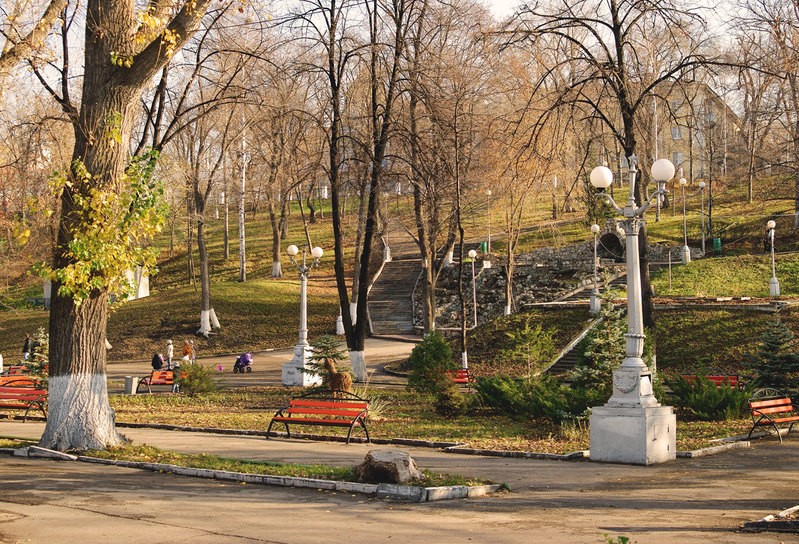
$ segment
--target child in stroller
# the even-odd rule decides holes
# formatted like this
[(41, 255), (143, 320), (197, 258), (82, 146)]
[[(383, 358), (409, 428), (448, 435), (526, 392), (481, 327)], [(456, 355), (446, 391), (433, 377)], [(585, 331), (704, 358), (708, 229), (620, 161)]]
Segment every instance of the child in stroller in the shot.
[(248, 373), (252, 372), (252, 367), (253, 357), (251, 352), (246, 352), (236, 358), (233, 369), (233, 373)]

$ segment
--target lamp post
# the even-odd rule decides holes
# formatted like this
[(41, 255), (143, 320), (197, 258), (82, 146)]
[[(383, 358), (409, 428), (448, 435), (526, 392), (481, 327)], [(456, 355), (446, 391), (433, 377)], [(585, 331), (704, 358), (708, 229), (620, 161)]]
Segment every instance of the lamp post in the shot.
[(613, 394), (605, 405), (593, 408), (590, 420), (590, 456), (592, 460), (646, 465), (674, 460), (676, 456), (676, 417), (671, 407), (661, 406), (653, 395), (652, 374), (642, 358), (645, 337), (643, 322), (638, 236), (645, 212), (665, 191), (665, 184), (676, 173), (673, 164), (666, 159), (657, 160), (650, 170), (658, 188), (643, 205), (637, 207), (634, 195), (637, 159), (634, 155), (629, 158), (630, 184), (629, 197), (623, 209), (604, 191), (613, 181), (612, 172), (605, 166), (596, 167), (590, 174), (591, 183), (623, 219), (622, 224), (626, 237), (626, 249), (628, 316), (625, 357), (618, 369), (613, 372)]
[(682, 177), (679, 180), (682, 194), (684, 233), (684, 245), (681, 250), (682, 263), (687, 264), (691, 262), (691, 254), (687, 242), (687, 221), (686, 210), (685, 187), (687, 183), (686, 178)]
[(770, 247), (772, 271), (772, 276), (770, 282), (770, 296), (775, 297), (780, 296), (780, 288), (778, 280), (776, 276), (775, 257), (775, 230), (776, 224), (774, 220), (767, 221), (768, 237)]
[(599, 224), (592, 224), (590, 228), (593, 235), (594, 242), (593, 253), (593, 288), (591, 293), (589, 310), (592, 315), (596, 315), (600, 313), (601, 309), (601, 299), (598, 286), (598, 278), (597, 269), (598, 263), (597, 258), (598, 236), (600, 229)]
[(705, 225), (704, 202), (704, 190), (706, 185), (704, 181), (700, 181), (698, 185), (700, 192), (700, 201), (701, 223), (701, 248), (703, 256), (705, 255)]
[(311, 269), (318, 265), (323, 252), (322, 247), (314, 247), (310, 253), (314, 260), (310, 263), (306, 263), (307, 247), (302, 247), (302, 259), (300, 264), (294, 259), (299, 252), (297, 245), (289, 245), (286, 250), (292, 264), (297, 266), (300, 279), (300, 312), (299, 335), (292, 360), (282, 366), (282, 385), (287, 386), (308, 386), (321, 384), (321, 380), (319, 376), (306, 372), (309, 356), (312, 351), (307, 339), (307, 282)]
[(477, 327), (478, 313), (476, 297), (476, 284), (475, 265), (475, 261), (477, 256), (477, 252), (473, 249), (468, 251), (468, 256), (471, 260), (472, 282), (473, 299), (474, 315), (474, 326)]
[(486, 192), (488, 199), (488, 232), (487, 245), (487, 249), (486, 253), (490, 260), (491, 252), (491, 202), (492, 204), (491, 198), (492, 192), (489, 188)]

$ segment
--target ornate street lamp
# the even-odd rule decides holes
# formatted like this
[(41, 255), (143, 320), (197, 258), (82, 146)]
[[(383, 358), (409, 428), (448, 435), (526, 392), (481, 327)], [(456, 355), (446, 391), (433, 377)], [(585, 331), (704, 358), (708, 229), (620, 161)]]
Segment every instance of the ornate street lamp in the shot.
[(774, 220), (767, 221), (768, 237), (771, 255), (772, 275), (770, 282), (770, 296), (775, 297), (780, 296), (780, 288), (778, 280), (776, 276), (775, 257), (775, 230), (776, 224)]
[(674, 176), (675, 168), (667, 159), (656, 160), (651, 169), (652, 177), (657, 184), (657, 189), (642, 206), (637, 206), (634, 197), (637, 157), (629, 156), (630, 188), (626, 205), (622, 208), (604, 191), (613, 181), (612, 173), (607, 167), (598, 166), (590, 174), (590, 182), (623, 219), (622, 224), (626, 237), (628, 320), (626, 339), (625, 358), (613, 375), (613, 394), (605, 405), (593, 408), (590, 420), (590, 456), (592, 460), (646, 465), (674, 460), (676, 456), (676, 418), (671, 407), (661, 405), (653, 395), (652, 374), (642, 358), (645, 337), (643, 321), (638, 235), (645, 213), (652, 203), (666, 193), (665, 184)]
[(318, 385), (322, 382), (320, 377), (307, 371), (307, 363), (312, 352), (312, 349), (307, 340), (308, 333), (307, 328), (307, 282), (311, 269), (318, 265), (319, 261), (323, 254), (323, 249), (315, 246), (310, 252), (314, 262), (306, 264), (307, 247), (302, 247), (302, 259), (299, 264), (295, 259), (300, 249), (295, 245), (289, 245), (286, 251), (292, 264), (297, 266), (300, 279), (300, 312), (299, 335), (292, 360), (282, 366), (282, 385), (287, 386), (309, 386)]
[(594, 242), (593, 249), (593, 287), (590, 298), (589, 312), (593, 315), (598, 315), (601, 310), (601, 299), (598, 286), (598, 275), (597, 271), (598, 263), (597, 255), (598, 239), (600, 228), (598, 224), (592, 224), (590, 228), (593, 235)]
[(684, 245), (681, 250), (681, 256), (683, 264), (687, 264), (691, 262), (691, 256), (690, 249), (687, 243), (687, 224), (685, 190), (685, 185), (687, 184), (687, 180), (682, 176), (679, 180), (682, 192), (683, 213), (684, 233)]

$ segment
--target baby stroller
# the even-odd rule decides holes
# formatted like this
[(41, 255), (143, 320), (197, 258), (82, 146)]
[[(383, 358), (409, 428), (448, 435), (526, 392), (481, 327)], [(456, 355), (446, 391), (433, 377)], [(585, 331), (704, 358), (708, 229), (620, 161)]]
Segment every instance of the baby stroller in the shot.
[(251, 352), (247, 352), (237, 357), (233, 369), (233, 373), (248, 373), (252, 372), (252, 367), (253, 357)]

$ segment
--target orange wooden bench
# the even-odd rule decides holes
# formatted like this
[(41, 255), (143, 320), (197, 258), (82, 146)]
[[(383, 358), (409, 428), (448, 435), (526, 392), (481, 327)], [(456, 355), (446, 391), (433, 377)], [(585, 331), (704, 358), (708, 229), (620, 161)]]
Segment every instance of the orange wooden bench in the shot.
[(447, 374), (451, 376), (454, 382), (458, 384), (465, 384), (467, 385), (473, 383), (475, 379), (468, 369), (461, 368), (457, 370), (447, 371)]
[[(174, 392), (178, 392), (178, 390), (174, 388), (175, 384), (173, 370), (153, 370), (149, 376), (146, 376), (140, 379), (136, 389), (137, 395), (141, 386), (147, 386), (148, 393), (152, 394), (152, 386), (166, 385), (174, 389)], [(181, 377), (185, 377), (185, 372), (181, 372)]]
[(26, 375), (30, 373), (29, 367), (25, 365), (14, 365), (8, 367), (7, 374), (9, 376), (13, 376)]
[(749, 439), (756, 428), (766, 426), (773, 427), (781, 443), (782, 438), (778, 424), (790, 423), (787, 434), (799, 419), (799, 413), (793, 405), (792, 400), (788, 397), (782, 398), (773, 398), (761, 400), (750, 400), (748, 404), (753, 421), (753, 426), (749, 433), (747, 439)]
[(28, 414), (32, 408), (40, 410), (45, 418), (47, 417), (46, 409), (47, 395), (47, 390), (39, 387), (38, 383), (29, 378), (24, 378), (15, 380), (4, 380), (0, 387), (0, 409), (26, 409), (22, 420), (26, 422)]
[[(335, 426), (348, 428), (346, 443), (349, 444), (353, 430), (358, 424), (362, 427), (366, 435), (366, 441), (370, 442), (369, 434), (365, 422), (368, 415), (368, 400), (362, 399), (351, 393), (340, 391), (327, 391), (322, 393), (316, 392), (306, 396), (290, 399), (289, 406), (279, 409), (271, 419), (267, 432), (267, 440), (274, 423), (283, 423), (289, 438), (291, 438), (289, 425)], [(320, 395), (325, 395), (320, 398), (311, 398)]]

